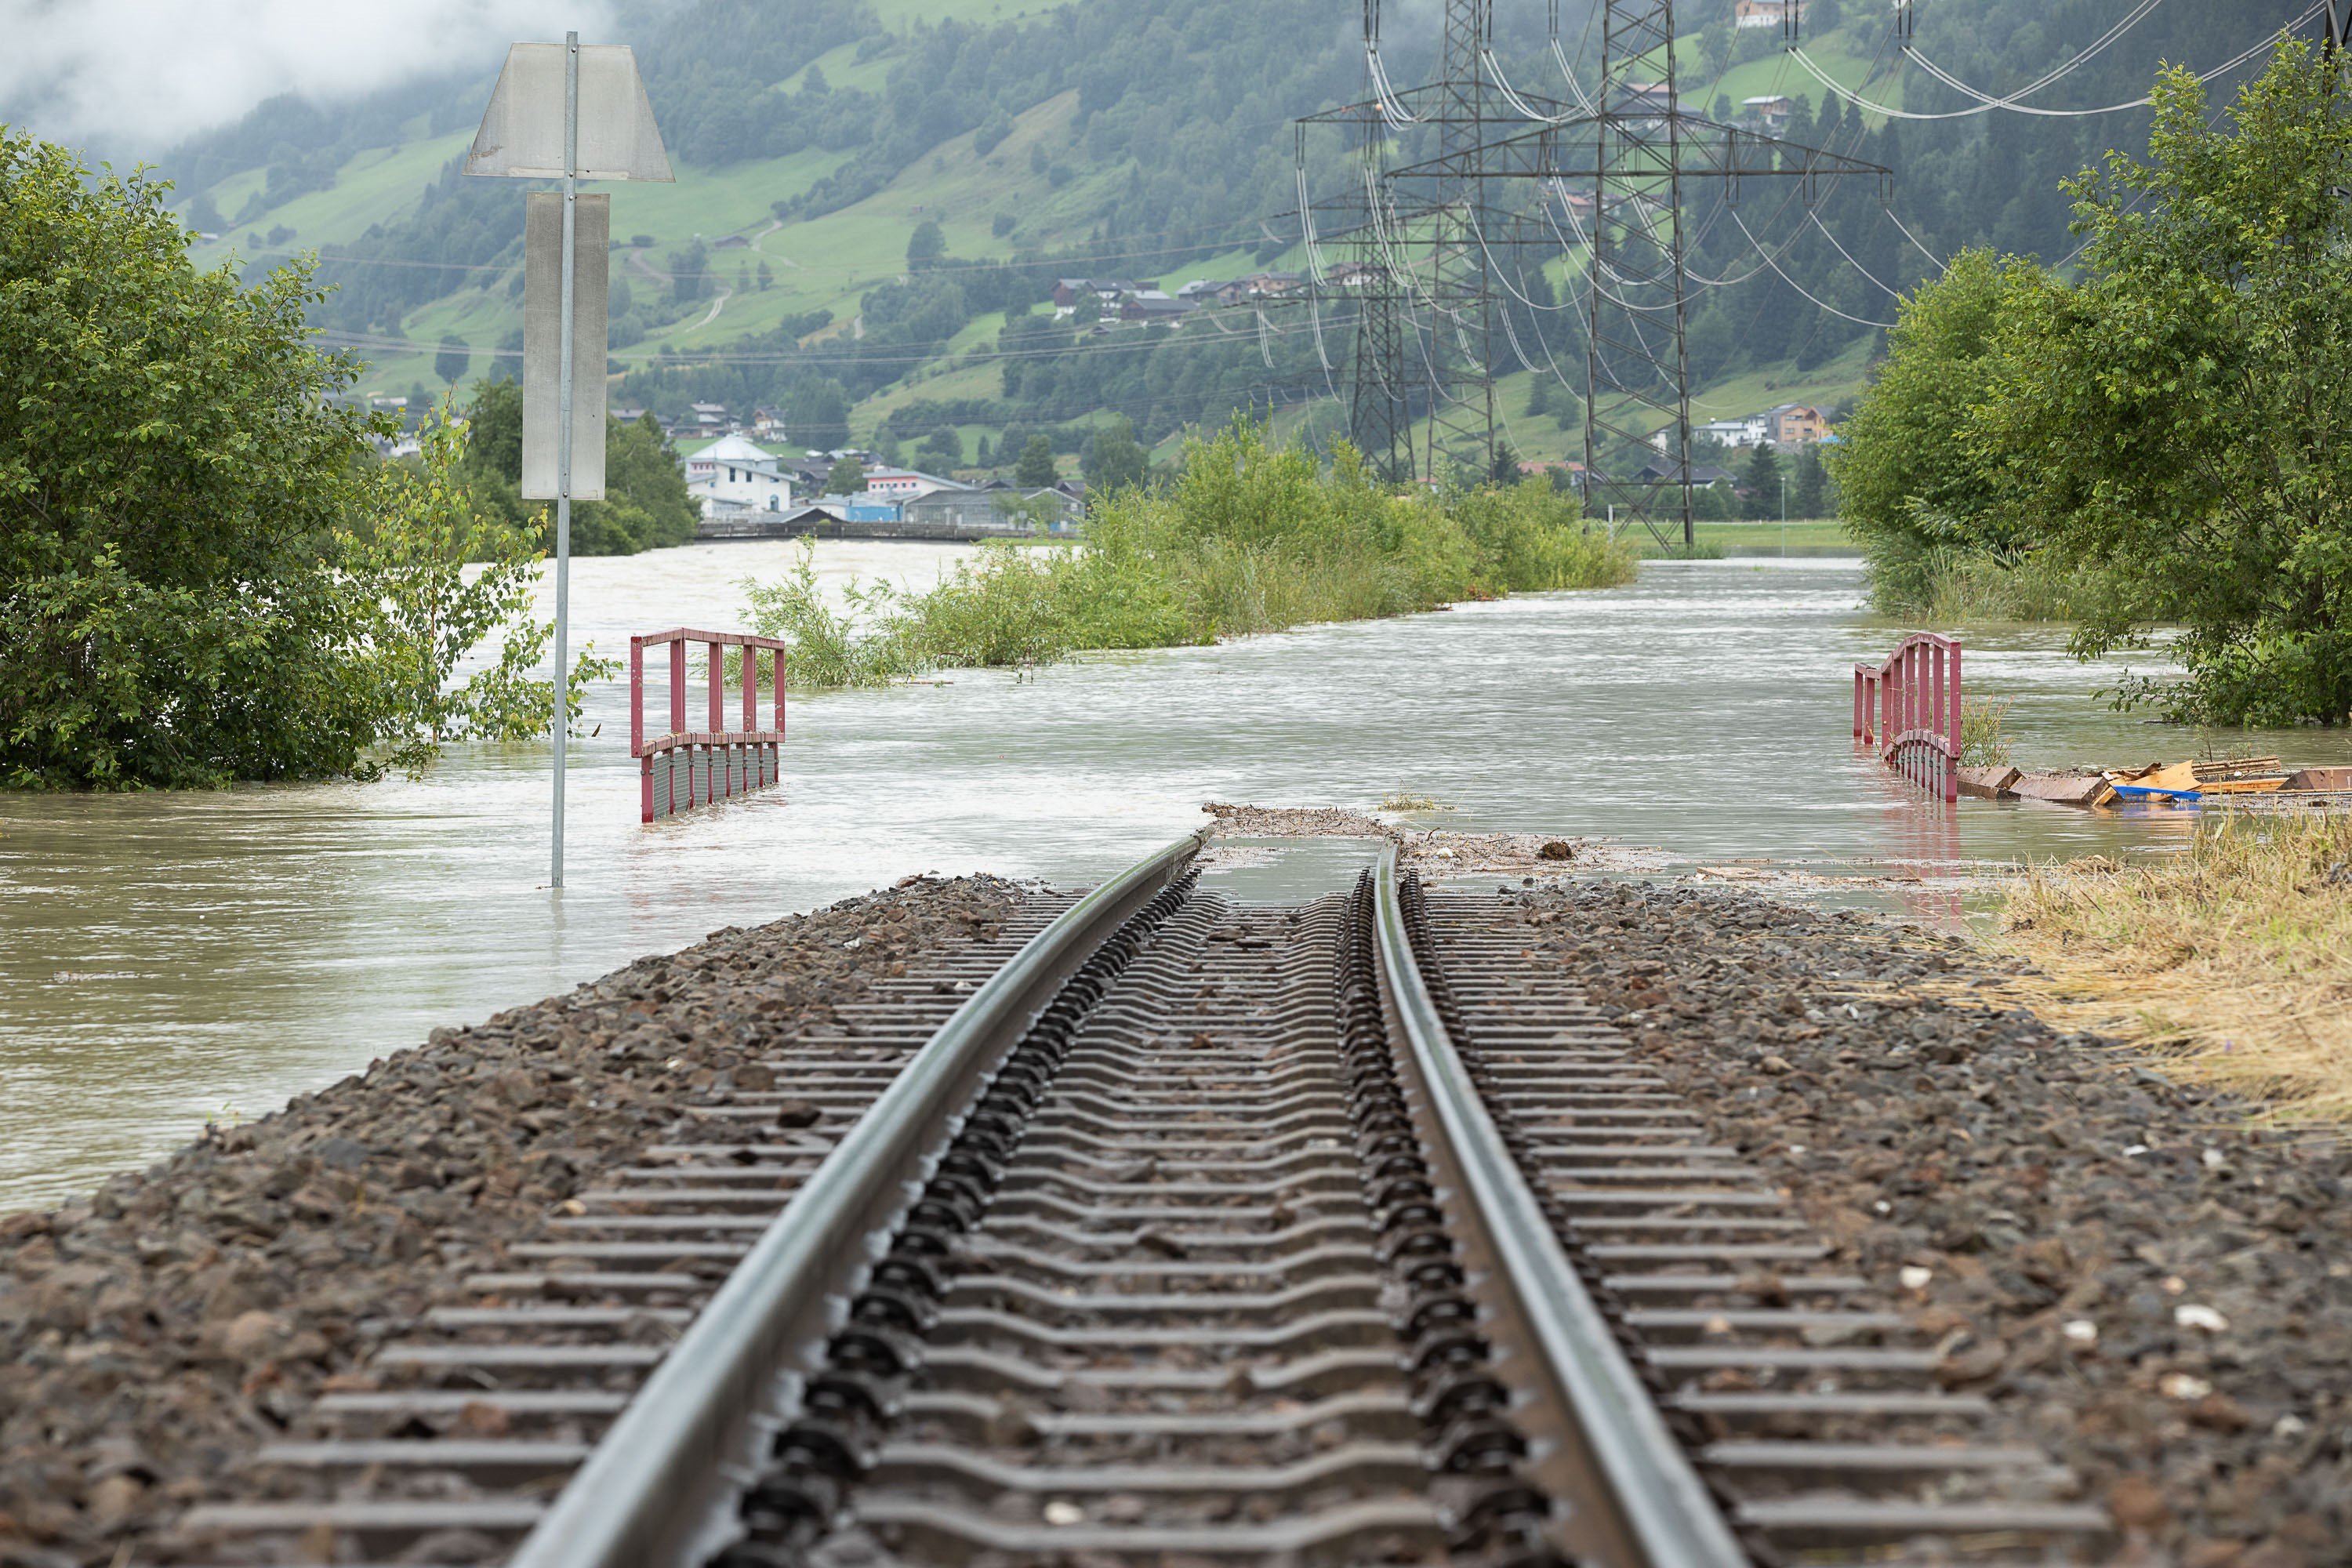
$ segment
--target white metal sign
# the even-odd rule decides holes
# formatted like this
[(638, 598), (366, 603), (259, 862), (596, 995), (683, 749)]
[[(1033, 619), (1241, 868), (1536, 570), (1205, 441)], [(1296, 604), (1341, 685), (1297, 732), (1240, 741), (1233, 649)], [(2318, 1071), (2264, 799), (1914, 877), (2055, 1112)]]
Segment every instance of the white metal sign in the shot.
[(559, 440), (562, 338), (562, 194), (534, 191), (528, 195), (525, 237), (525, 339), (523, 348), (523, 434), (520, 496), (530, 500), (603, 500), (605, 492), (604, 456), (606, 402), (608, 253), (610, 196), (596, 193), (576, 196), (573, 244), (572, 368), (570, 403), (572, 435), (569, 484), (564, 482)]
[(631, 47), (619, 45), (578, 47), (577, 161), (565, 158), (566, 45), (517, 42), (511, 48), (464, 168), (464, 174), (530, 178), (671, 182), (674, 178)]
[(609, 197), (579, 195), (581, 179), (671, 181), (673, 177), (631, 49), (625, 46), (581, 46), (575, 31), (562, 44), (513, 44), (464, 168), (466, 174), (562, 180), (562, 193), (534, 193), (527, 205), (524, 389), (524, 497), (556, 500), (553, 717), (551, 886), (563, 887), (565, 774), (568, 742), (568, 580), (571, 501), (603, 497)]

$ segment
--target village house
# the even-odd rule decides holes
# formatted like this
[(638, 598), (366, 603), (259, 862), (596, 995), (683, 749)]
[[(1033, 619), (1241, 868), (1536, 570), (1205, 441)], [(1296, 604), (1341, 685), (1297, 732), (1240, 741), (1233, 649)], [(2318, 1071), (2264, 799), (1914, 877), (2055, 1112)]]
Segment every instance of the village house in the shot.
[[(1689, 481), (1693, 487), (1711, 489), (1733, 479), (1728, 471), (1716, 466), (1695, 463), (1689, 467)], [(1672, 461), (1662, 458), (1646, 463), (1639, 472), (1638, 478), (1647, 484), (1672, 484), (1677, 482), (1676, 467)]]
[(1761, 413), (1739, 417), (1710, 421), (1694, 427), (1693, 436), (1713, 440), (1731, 447), (1749, 447), (1770, 439), (1768, 416)]
[(1667, 84), (1661, 82), (1629, 82), (1625, 84), (1617, 109), (1618, 112), (1630, 116), (1648, 116), (1661, 122), (1675, 111), (1675, 96)]
[(1074, 278), (1058, 279), (1052, 296), (1057, 316), (1074, 315), (1091, 293), (1098, 308), (1115, 305), (1125, 296), (1140, 291), (1143, 286), (1135, 280)]
[(878, 500), (902, 502), (941, 491), (962, 491), (971, 488), (957, 481), (910, 469), (884, 467), (868, 469), (866, 475), (866, 493)]
[(1766, 422), (1766, 437), (1776, 445), (1784, 447), (1818, 443), (1830, 434), (1830, 426), (1824, 412), (1814, 406), (1789, 404), (1774, 407), (1761, 416)]
[(1303, 275), (1296, 272), (1259, 271), (1242, 280), (1251, 296), (1258, 298), (1283, 297), (1297, 292), (1304, 283)]
[(1136, 292), (1122, 299), (1119, 303), (1119, 319), (1126, 321), (1172, 321), (1183, 316), (1196, 307), (1191, 302), (1175, 299), (1160, 290), (1149, 289)]
[(750, 509), (782, 512), (792, 506), (792, 479), (775, 457), (740, 434), (729, 434), (679, 454), (689, 496), (697, 500), (706, 517), (723, 510)]
[(1805, 0), (1735, 0), (1734, 21), (1736, 30), (1781, 26), (1791, 16), (1801, 21)]
[(1769, 132), (1777, 132), (1787, 128), (1796, 107), (1795, 100), (1781, 95), (1768, 95), (1743, 99), (1740, 105), (1741, 117), (1757, 127)]

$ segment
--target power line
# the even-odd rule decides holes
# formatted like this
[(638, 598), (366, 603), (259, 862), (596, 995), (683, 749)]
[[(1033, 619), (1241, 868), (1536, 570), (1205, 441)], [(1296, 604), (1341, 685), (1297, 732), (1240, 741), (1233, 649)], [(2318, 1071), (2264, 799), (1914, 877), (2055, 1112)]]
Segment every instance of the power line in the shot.
[[(1875, 102), (1840, 83), (1800, 47), (1793, 46), (1786, 52), (1825, 87), (1869, 112), (1904, 121), (1942, 121), (1971, 117), (2000, 110), (2047, 118), (2086, 118), (2146, 107), (2153, 100), (2150, 94), (2127, 101), (2084, 110), (2048, 110), (2003, 100), (1988, 99), (1964, 110), (1934, 112), (1914, 111)], [(2196, 77), (2200, 84), (2208, 83), (2241, 67), (2320, 15), (2326, 7), (2326, 0), (2316, 0), (2305, 11), (2240, 54)], [(1970, 96), (1984, 97), (1914, 50), (1906, 55), (1936, 79)]]
[[(1767, 255), (1767, 262), (1784, 282), (1819, 308), (1856, 324), (1884, 330), (1892, 329), (1896, 323), (1876, 321), (1851, 315), (1822, 300), (1807, 290)], [(1733, 218), (1760, 254), (1764, 254), (1763, 247), (1735, 211)]]

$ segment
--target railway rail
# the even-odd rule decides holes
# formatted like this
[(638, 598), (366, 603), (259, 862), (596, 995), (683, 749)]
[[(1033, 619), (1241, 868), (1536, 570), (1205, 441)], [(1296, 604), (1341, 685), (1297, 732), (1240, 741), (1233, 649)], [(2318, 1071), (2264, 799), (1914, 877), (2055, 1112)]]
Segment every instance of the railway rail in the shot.
[(2067, 1562), (2102, 1550), (2109, 1523), (2038, 1450), (1978, 1440), (1989, 1407), (1937, 1386), (1937, 1360), (1878, 1283), (1827, 1268), (1829, 1250), (1738, 1152), (1700, 1142), (1696, 1118), (1560, 973), (1528, 963), (1517, 911), (1496, 899), (1425, 890), (1387, 854), (1353, 886), (1295, 906), (1243, 905), (1200, 889), (1187, 838), (1078, 900), (1038, 900), (1023, 924), (843, 1014), (835, 1031), (776, 1045), (763, 1079), (684, 1110), (677, 1139), (550, 1221), (554, 1229), (378, 1355), (384, 1387), (324, 1396), (305, 1432), (261, 1451), (250, 1499), (196, 1509), (182, 1526), (183, 1561), (506, 1563), (516, 1568), (770, 1568), (778, 1564), (1483, 1563), (1522, 1568), (1721, 1568), (1788, 1560)]

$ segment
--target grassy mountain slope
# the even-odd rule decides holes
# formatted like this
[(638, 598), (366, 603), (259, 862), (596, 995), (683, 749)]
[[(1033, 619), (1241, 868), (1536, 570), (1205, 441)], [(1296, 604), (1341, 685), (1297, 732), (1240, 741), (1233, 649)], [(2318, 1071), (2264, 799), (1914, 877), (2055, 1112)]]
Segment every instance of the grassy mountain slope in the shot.
[[(956, 430), (968, 456), (1003, 426), (1127, 412), (1152, 439), (1231, 399), (1299, 420), (1327, 384), (1295, 330), (1263, 361), (1253, 329), (1221, 342), (1197, 322), (1144, 374), (1105, 378), (1093, 404), (1075, 392), (1070, 360), (1090, 345), (1036, 337), (1040, 366), (1017, 399), (992, 354), (1038, 323), (1023, 314), (1050, 267), (1173, 284), (1301, 260), (1256, 226), (1291, 202), (1287, 118), (1360, 91), (1352, 5), (1088, 0), (1053, 10), (1021, 0), (814, 0), (786, 16), (743, 0), (628, 12), (615, 31), (636, 41), (678, 173), (677, 184), (614, 186), (614, 276), (631, 310), (614, 357), (640, 395), (677, 401), (694, 374), (656, 371), (666, 353), (716, 356), (713, 384), (787, 399), (799, 385), (846, 401), (856, 435), (917, 417)], [(343, 290), (321, 319), (371, 362), (365, 391), (437, 389), (436, 346), (465, 343), (477, 376), (520, 337), (520, 184), (454, 176), (489, 81), (487, 75), (306, 121), (281, 103), (173, 157), (193, 215), (235, 221), (199, 257), (261, 261), (317, 247)], [(1840, 108), (1786, 55), (1727, 43), (1729, 0), (1685, 5), (1675, 59), (1692, 109), (1780, 93), (1805, 104), (1790, 134), (1895, 165), (1898, 212), (1939, 247), (1992, 239), (2046, 250), (2063, 242), (2063, 199), (2041, 190), (2093, 147), (2133, 144), (2135, 120), (2017, 122), (2000, 116), (1889, 127)], [(1784, 261), (1832, 310), (1807, 301), (1771, 275), (1694, 299), (1694, 362), (1703, 417), (1801, 397), (1832, 402), (1860, 386), (1875, 334), (1837, 315), (1888, 320), (1894, 303), (1817, 238), (1802, 238)], [(2072, 0), (1937, 0), (1922, 9), (1920, 46), (1971, 80), (2008, 87), (2105, 26)], [(2250, 0), (2230, 16), (2156, 17), (2045, 101), (2109, 101), (2142, 89), (2153, 54), (2211, 60), (2291, 15), (2288, 0)], [(1881, 6), (1846, 0), (1806, 47), (1830, 74), (1881, 102), (1948, 108), (1953, 95), (1899, 64)], [(1859, 261), (1890, 284), (1908, 285), (1927, 266), (1857, 193), (1826, 213)], [(1522, 457), (1567, 456), (1580, 440), (1552, 414), (1526, 416), (1531, 377), (1507, 358), (1497, 399)], [(925, 221), (940, 226), (950, 267), (912, 282), (887, 353), (866, 333), (877, 291), (908, 277), (908, 238)], [(1505, 7), (1514, 79), (1534, 91), (1557, 80), (1539, 36)], [(1747, 241), (1725, 225), (1700, 245), (1697, 268), (1725, 277), (1758, 270)], [(1567, 368), (1583, 357), (1564, 319), (1523, 319)], [(1038, 259), (1021, 279), (953, 269), (1019, 256)], [(1390, 67), (1402, 80), (1425, 66), (1397, 45)]]

